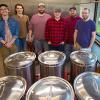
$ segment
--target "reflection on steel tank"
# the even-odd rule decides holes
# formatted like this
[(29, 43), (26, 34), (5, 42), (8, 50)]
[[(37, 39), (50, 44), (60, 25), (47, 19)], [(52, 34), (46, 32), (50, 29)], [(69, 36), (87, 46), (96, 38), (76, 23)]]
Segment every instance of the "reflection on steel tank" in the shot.
[(54, 76), (63, 77), (63, 71), (64, 73), (63, 68), (63, 67), (66, 57), (67, 56), (63, 53), (58, 51), (50, 50), (52, 51), (47, 51), (43, 53), (41, 53), (38, 57), (38, 59), (40, 63), (40, 74), (41, 78), (50, 76)]
[(16, 75), (21, 76), (26, 79), (28, 87), (29, 88), (35, 81), (35, 62), (34, 62), (36, 57), (35, 53), (27, 51), (23, 52), (21, 52), (15, 53), (7, 57), (4, 61), (4, 62), (6, 66), (6, 72), (7, 70), (6, 74), (9, 75)]
[(83, 72), (88, 71), (90, 71), (95, 72), (96, 70), (96, 65), (97, 57), (95, 56), (96, 55), (91, 52), (86, 50), (78, 50), (80, 51), (75, 51), (71, 53), (70, 57), (71, 61), (71, 76), (70, 74), (71, 78), (70, 78), (72, 83), (73, 83), (74, 80), (76, 76)]
[(26, 100), (74, 100), (74, 92), (72, 87), (69, 82), (59, 77), (53, 76), (48, 76), (50, 77), (46, 77), (41, 79), (32, 85), (29, 89), (26, 95)]

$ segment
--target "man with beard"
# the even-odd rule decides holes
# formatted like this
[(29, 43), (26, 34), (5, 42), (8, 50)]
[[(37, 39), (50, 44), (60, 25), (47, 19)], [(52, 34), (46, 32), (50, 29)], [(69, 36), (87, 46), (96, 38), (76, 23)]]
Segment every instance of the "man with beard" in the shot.
[(34, 34), (34, 39), (35, 51), (37, 55), (38, 53), (38, 55), (42, 52), (46, 50), (46, 44), (44, 36), (45, 29), (45, 25), (47, 21), (51, 16), (49, 14), (45, 13), (45, 4), (43, 3), (39, 3), (38, 6), (38, 13), (32, 16), (32, 17), (29, 23), (29, 40), (31, 43), (32, 39), (32, 30)]
[(67, 34), (66, 39), (65, 50), (66, 58), (67, 56), (66, 61), (67, 62), (71, 61), (70, 60), (70, 54), (73, 50), (74, 40), (74, 33), (76, 24), (79, 19), (82, 19), (77, 15), (77, 11), (76, 7), (72, 6), (74, 7), (70, 7), (69, 10), (69, 16), (68, 16), (65, 18), (66, 22), (66, 27), (67, 29), (66, 36)]
[[(84, 48), (86, 48), (91, 49), (95, 40), (96, 34), (96, 26), (94, 21), (93, 21), (89, 18), (90, 10), (88, 8), (84, 8), (82, 12), (82, 19), (77, 22), (74, 35), (74, 47), (78, 49)], [(78, 44), (78, 48), (77, 47)]]

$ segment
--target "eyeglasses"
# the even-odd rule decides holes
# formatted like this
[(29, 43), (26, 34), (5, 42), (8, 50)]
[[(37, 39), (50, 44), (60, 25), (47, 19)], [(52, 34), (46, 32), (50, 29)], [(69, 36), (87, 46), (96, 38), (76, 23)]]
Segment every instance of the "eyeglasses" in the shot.
[(2, 8), (4, 9), (1, 8), (0, 10), (5, 11), (3, 10), (7, 10), (7, 8)]

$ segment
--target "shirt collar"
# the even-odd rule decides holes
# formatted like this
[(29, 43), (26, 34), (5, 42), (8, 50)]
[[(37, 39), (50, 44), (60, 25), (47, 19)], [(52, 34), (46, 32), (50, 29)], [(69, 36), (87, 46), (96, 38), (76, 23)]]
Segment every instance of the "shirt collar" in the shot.
[(56, 20), (57, 22), (62, 20), (62, 18), (61, 18), (57, 21), (54, 17), (55, 22)]

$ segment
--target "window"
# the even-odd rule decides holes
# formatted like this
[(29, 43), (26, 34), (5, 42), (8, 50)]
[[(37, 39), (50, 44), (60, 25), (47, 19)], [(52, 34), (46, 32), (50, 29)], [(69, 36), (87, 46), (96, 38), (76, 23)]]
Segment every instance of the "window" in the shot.
[(96, 22), (96, 27), (97, 35), (99, 35), (100, 37), (100, 3), (98, 3), (97, 15)]

